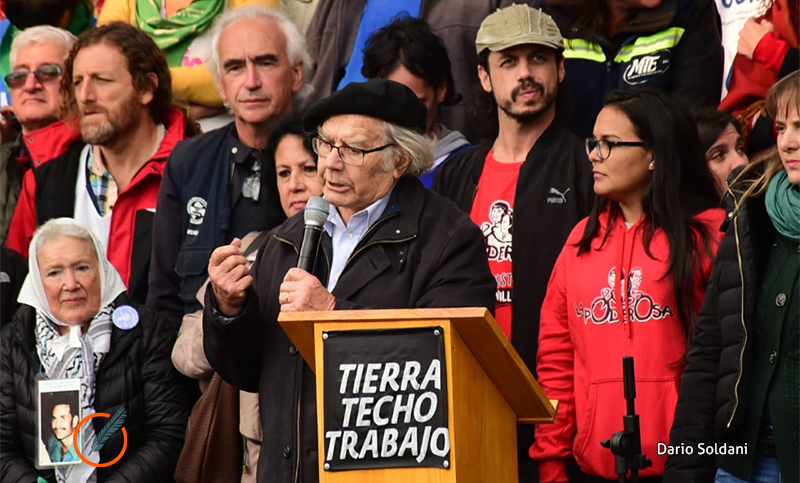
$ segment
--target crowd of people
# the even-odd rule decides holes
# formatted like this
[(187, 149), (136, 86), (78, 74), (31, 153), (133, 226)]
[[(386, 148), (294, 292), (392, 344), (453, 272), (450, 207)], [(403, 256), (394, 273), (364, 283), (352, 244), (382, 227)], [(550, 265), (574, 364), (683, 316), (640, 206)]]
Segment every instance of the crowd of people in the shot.
[[(516, 427), (519, 482), (616, 482), (615, 456), (599, 443), (621, 429), (625, 409), (621, 357), (634, 356), (642, 451), (653, 463), (641, 471), (640, 482), (800, 482), (800, 8), (795, 1), (659, 0), (400, 0), (389, 2), (345, 0), (7, 0), (0, 2), (0, 430), (0, 482), (182, 481), (315, 482), (319, 480), (316, 385), (313, 372), (276, 320), (281, 312), (403, 308), (486, 307), (549, 398), (559, 401), (555, 423)], [(311, 270), (297, 268), (308, 201), (321, 195), (330, 205)], [(98, 412), (125, 418), (126, 433), (113, 433), (99, 450), (92, 444), (107, 422), (99, 417), (77, 423)]]

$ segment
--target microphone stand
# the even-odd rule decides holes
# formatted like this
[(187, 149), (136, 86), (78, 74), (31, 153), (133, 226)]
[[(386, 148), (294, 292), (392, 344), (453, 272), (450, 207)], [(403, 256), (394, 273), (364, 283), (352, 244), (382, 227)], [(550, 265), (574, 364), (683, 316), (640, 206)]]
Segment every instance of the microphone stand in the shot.
[(633, 356), (624, 356), (623, 361), (623, 373), (624, 395), (627, 407), (627, 414), (623, 416), (624, 430), (614, 433), (610, 439), (601, 441), (602, 446), (610, 449), (615, 456), (615, 471), (618, 476), (619, 483), (626, 483), (626, 476), (629, 470), (631, 477), (631, 483), (639, 483), (639, 471), (652, 466), (652, 461), (648, 459), (646, 455), (642, 454), (639, 417), (635, 412), (635, 406), (634, 402), (636, 395)]

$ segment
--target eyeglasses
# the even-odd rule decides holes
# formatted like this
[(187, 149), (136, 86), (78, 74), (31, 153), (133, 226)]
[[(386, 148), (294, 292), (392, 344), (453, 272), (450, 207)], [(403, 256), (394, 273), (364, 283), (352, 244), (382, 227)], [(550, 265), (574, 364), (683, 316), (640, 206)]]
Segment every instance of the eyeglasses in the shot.
[(312, 145), (314, 152), (322, 158), (326, 158), (332, 153), (333, 149), (337, 150), (340, 157), (344, 163), (355, 166), (359, 166), (363, 164), (365, 155), (383, 150), (395, 144), (391, 143), (380, 147), (368, 150), (364, 150), (352, 147), (346, 145), (342, 146), (336, 146), (318, 137), (312, 137)]
[(603, 139), (599, 140), (593, 137), (585, 138), (585, 147), (587, 156), (590, 156), (592, 150), (596, 150), (598, 157), (602, 160), (606, 160), (610, 155), (613, 148), (619, 146), (625, 147), (626, 146), (648, 147), (646, 143), (639, 141), (635, 142), (621, 141), (611, 141)]
[(53, 64), (43, 64), (33, 71), (27, 70), (20, 70), (7, 74), (4, 79), (7, 85), (11, 88), (19, 88), (23, 86), (27, 80), (29, 75), (33, 73), (37, 81), (43, 84), (57, 79), (62, 75), (63, 71), (60, 66)]

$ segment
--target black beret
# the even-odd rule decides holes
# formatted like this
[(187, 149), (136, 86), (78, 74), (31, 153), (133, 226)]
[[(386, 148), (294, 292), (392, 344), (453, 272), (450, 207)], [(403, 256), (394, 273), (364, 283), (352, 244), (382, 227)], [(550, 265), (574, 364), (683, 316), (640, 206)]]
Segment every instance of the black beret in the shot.
[(312, 132), (330, 117), (341, 114), (357, 114), (380, 119), (402, 127), (409, 128), (424, 135), (426, 128), (427, 108), (416, 96), (413, 91), (404, 85), (396, 82), (383, 79), (371, 79), (364, 82), (354, 82), (312, 105), (303, 116), (303, 126), (306, 131)]

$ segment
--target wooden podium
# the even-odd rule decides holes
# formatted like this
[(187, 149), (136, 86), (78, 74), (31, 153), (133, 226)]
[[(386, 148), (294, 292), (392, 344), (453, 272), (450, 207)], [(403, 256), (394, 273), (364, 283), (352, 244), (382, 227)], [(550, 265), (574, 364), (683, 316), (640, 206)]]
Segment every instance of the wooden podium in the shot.
[[(316, 375), (320, 483), (405, 482), (411, 483), (478, 482), (518, 482), (517, 468), (516, 423), (548, 423), (555, 419), (557, 402), (548, 400), (536, 381), (486, 308), (412, 309), (280, 313), (279, 322)], [(325, 454), (326, 448), (324, 398), (324, 343), (329, 332), (405, 329), (412, 328), (440, 328), (443, 333), (447, 403), (447, 423), (449, 430), (449, 457), (442, 467), (389, 468), (330, 471), (326, 469)]]

